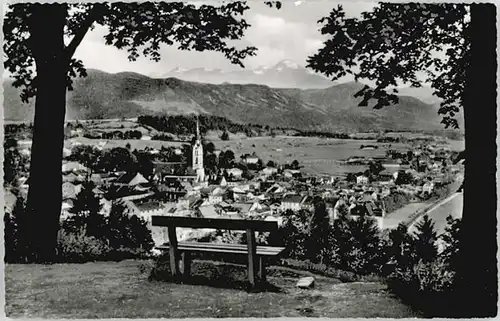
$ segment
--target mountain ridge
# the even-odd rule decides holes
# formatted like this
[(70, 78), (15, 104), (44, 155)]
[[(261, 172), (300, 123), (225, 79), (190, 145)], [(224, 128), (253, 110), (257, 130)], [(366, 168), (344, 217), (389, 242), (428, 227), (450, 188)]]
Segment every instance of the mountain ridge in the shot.
[(199, 82), (203, 83), (218, 84), (228, 83), (235, 84), (259, 84), (266, 85), (273, 88), (287, 88), (291, 87), (304, 89), (313, 88), (326, 88), (332, 85), (331, 81), (322, 75), (311, 71), (303, 66), (291, 60), (285, 59), (272, 66), (263, 66), (253, 69), (242, 69), (230, 70), (199, 68), (186, 69), (177, 67), (165, 73), (158, 73), (150, 77), (160, 79), (174, 77), (182, 80)]
[[(258, 84), (209, 84), (181, 80), (177, 78), (155, 79), (138, 73), (124, 72), (112, 74), (93, 69), (88, 69), (88, 77), (74, 79), (74, 90), (67, 93), (67, 119), (74, 119), (136, 117), (140, 115), (146, 115), (205, 113), (225, 117), (235, 122), (256, 124), (310, 130), (353, 132), (384, 130), (441, 130), (440, 117), (437, 113), (437, 106), (426, 104), (413, 97), (401, 96), (399, 104), (378, 110), (373, 109), (374, 102), (367, 107), (358, 107), (360, 98), (354, 98), (353, 94), (365, 85), (352, 82), (334, 85), (323, 89), (306, 89), (288, 88), (280, 89)], [(4, 115), (6, 120), (27, 120), (32, 119), (34, 103), (22, 104), (19, 98), (19, 91), (6, 81), (4, 85)]]

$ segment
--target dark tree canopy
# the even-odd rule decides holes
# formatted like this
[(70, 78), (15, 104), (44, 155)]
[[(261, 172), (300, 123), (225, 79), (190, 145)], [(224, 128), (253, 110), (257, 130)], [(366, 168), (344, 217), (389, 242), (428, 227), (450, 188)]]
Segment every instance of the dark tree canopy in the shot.
[(336, 80), (348, 74), (354, 76), (355, 80), (367, 80), (375, 83), (375, 88), (365, 87), (355, 96), (363, 96), (360, 106), (367, 106), (370, 99), (376, 100), (375, 108), (381, 108), (398, 102), (396, 86), (407, 84), (413, 87), (420, 87), (425, 83), (429, 83), (433, 89), (436, 96), (443, 99), (439, 111), (443, 116), (442, 122), (448, 127), (458, 128), (458, 121), (454, 118), (464, 104), (463, 97), (466, 79), (465, 75), (469, 60), (470, 38), (468, 33), (469, 21), (469, 6), (461, 4), (429, 3), (406, 3), (402, 4), (382, 3), (369, 12), (364, 12), (360, 19), (347, 17), (341, 5), (331, 11), (330, 15), (318, 21), (323, 24), (320, 32), (328, 37), (322, 48), (315, 54), (308, 58), (308, 67)]
[[(243, 67), (243, 59), (249, 56), (255, 55), (257, 48), (251, 46), (238, 48), (230, 41), (240, 39), (250, 25), (243, 17), (244, 12), (250, 8), (245, 1), (227, 2), (216, 5), (198, 5), (181, 2), (107, 3), (57, 4), (65, 20), (64, 35), (72, 39), (57, 58), (65, 58), (68, 63), (67, 86), (71, 89), (72, 77), (87, 75), (81, 60), (72, 57), (88, 30), (93, 30), (96, 24), (107, 27), (107, 33), (102, 40), (107, 44), (127, 51), (129, 60), (134, 61), (142, 55), (156, 62), (161, 59), (160, 44), (175, 45), (179, 50), (216, 51), (222, 53), (229, 61)], [(37, 77), (34, 69), (37, 50), (33, 44), (31, 33), (32, 23), (31, 18), (37, 10), (49, 9), (48, 5), (20, 3), (10, 5), (5, 15), (4, 26), (4, 50), (6, 57), (4, 65), (14, 78), (13, 86), (23, 88), (22, 95), (23, 102), (35, 96), (37, 91)], [(268, 6), (280, 9), (281, 5), (279, 1), (267, 1)]]
[(424, 215), (423, 220), (416, 225), (415, 240), (415, 252), (416, 256), (424, 262), (430, 262), (436, 258), (438, 250), (436, 243), (438, 239), (437, 234), (434, 228), (434, 222), (430, 219), (428, 215)]

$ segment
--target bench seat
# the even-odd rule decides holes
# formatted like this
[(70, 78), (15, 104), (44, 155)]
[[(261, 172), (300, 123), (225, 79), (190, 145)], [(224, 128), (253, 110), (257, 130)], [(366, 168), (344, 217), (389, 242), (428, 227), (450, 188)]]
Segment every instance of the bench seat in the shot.
[[(179, 251), (202, 252), (218, 252), (222, 253), (243, 254), (248, 254), (248, 249), (247, 245), (243, 244), (230, 244), (208, 243), (183, 242), (179, 242), (177, 248)], [(256, 246), (256, 254), (259, 256), (277, 256), (286, 248), (282, 247), (262, 246)], [(155, 248), (161, 250), (168, 250), (169, 246), (168, 243)]]
[[(153, 226), (162, 226), (167, 227), (168, 237), (169, 242), (155, 248), (159, 250), (168, 250), (169, 254), (170, 267), (172, 276), (176, 277), (181, 275), (185, 277), (190, 275), (191, 252), (205, 252), (233, 254), (243, 254), (248, 256), (248, 277), (251, 287), (255, 286), (257, 281), (261, 282), (265, 282), (265, 261), (270, 257), (279, 255), (285, 248), (281, 247), (267, 246), (257, 246), (256, 241), (255, 232), (268, 232), (272, 233), (278, 230), (278, 222), (259, 220), (229, 219), (225, 218), (205, 218), (153, 215), (151, 219)], [(241, 230), (246, 231), (246, 238), (247, 244), (224, 244), (197, 242), (178, 242), (176, 232), (176, 227), (195, 228), (209, 228), (223, 230)], [(256, 279), (258, 273), (259, 280)]]

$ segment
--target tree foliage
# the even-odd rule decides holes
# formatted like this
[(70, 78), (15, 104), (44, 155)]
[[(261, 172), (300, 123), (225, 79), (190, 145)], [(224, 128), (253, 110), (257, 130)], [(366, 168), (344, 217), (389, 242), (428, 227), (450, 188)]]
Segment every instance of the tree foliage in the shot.
[(80, 191), (77, 195), (69, 212), (76, 215), (86, 217), (95, 215), (99, 213), (102, 207), (99, 198), (94, 194), (95, 183), (91, 182), (84, 182)]
[(417, 257), (425, 263), (433, 261), (436, 257), (438, 252), (437, 243), (436, 243), (438, 239), (437, 234), (434, 228), (434, 222), (430, 219), (428, 215), (424, 215), (423, 220), (416, 225), (415, 239), (414, 250)]
[[(171, 46), (175, 45), (179, 50), (214, 51), (222, 53), (231, 63), (243, 66), (243, 59), (256, 53), (257, 48), (251, 46), (238, 48), (232, 44), (232, 40), (240, 39), (250, 25), (242, 16), (249, 8), (245, 1), (223, 2), (219, 5), (199, 5), (183, 2), (110, 3), (80, 4), (58, 4), (66, 21), (63, 34), (72, 39), (58, 58), (66, 60), (68, 68), (67, 87), (72, 90), (72, 77), (81, 76), (86, 77), (86, 72), (82, 61), (72, 57), (76, 49), (88, 31), (98, 25), (106, 27), (106, 33), (103, 40), (105, 44), (127, 51), (129, 61), (135, 61), (141, 55), (155, 61), (161, 60), (160, 45), (165, 44)], [(41, 4), (18, 3), (9, 5), (5, 15), (4, 26), (5, 41), (4, 50), (7, 58), (4, 63), (5, 68), (11, 73), (15, 80), (13, 86), (22, 88), (23, 102), (36, 95), (37, 85), (37, 78), (34, 70), (36, 51), (32, 45), (31, 30), (31, 19), (35, 11), (40, 8)], [(278, 8), (282, 6), (279, 2), (273, 1), (268, 5)]]
[(431, 219), (425, 218), (417, 227), (416, 236), (408, 233), (407, 228), (401, 225), (390, 233), (387, 248), (388, 259), (392, 260), (394, 267), (387, 277), (389, 289), (396, 294), (407, 304), (413, 308), (422, 312), (425, 317), (460, 317), (462, 307), (455, 307), (458, 300), (456, 287), (459, 278), (457, 273), (461, 266), (458, 253), (459, 243), (459, 235), (461, 220), (448, 217), (444, 235), (440, 236), (444, 246), (441, 252), (435, 251), (433, 240), (436, 240), (435, 233), (432, 228), (433, 224)]
[(447, 263), (452, 269), (456, 269), (459, 265), (460, 255), (460, 246), (461, 227), (462, 223), (461, 219), (455, 218), (454, 219), (451, 215), (446, 218), (447, 224), (446, 228), (444, 233), (439, 236), (444, 244), (442, 253), (440, 254), (444, 259), (445, 263)]
[(197, 115), (197, 117), (190, 115), (173, 115), (157, 116), (146, 115), (138, 117), (138, 122), (152, 127), (159, 131), (171, 133), (178, 135), (193, 135), (196, 131), (196, 122), (199, 121), (201, 134), (206, 134), (206, 132), (210, 130), (219, 131), (228, 131), (234, 133), (241, 132), (247, 134), (247, 135), (253, 131), (261, 132), (265, 130), (262, 125), (256, 124), (244, 124), (236, 123), (224, 117), (209, 115)]
[(87, 181), (82, 184), (82, 188), (73, 201), (73, 205), (69, 211), (72, 215), (63, 222), (62, 226), (65, 231), (69, 233), (83, 233), (90, 237), (95, 237), (101, 240), (106, 234), (104, 230), (106, 222), (104, 215), (101, 212), (102, 206), (100, 202), (100, 198), (94, 193), (95, 185), (92, 181)]
[(231, 150), (225, 150), (227, 151), (222, 151), (219, 155), (219, 159), (218, 163), (220, 168), (229, 168), (234, 164), (235, 160), (235, 156), (233, 151)]
[(90, 175), (97, 166), (103, 157), (103, 153), (93, 145), (77, 145), (72, 148), (71, 153), (68, 160), (76, 161), (84, 165), (86, 168), (90, 169)]
[(126, 207), (120, 203), (114, 203), (111, 208), (111, 211), (108, 220), (108, 229), (107, 238), (109, 239), (109, 243), (112, 248), (127, 248), (133, 250), (142, 250), (147, 251), (151, 250), (154, 244), (146, 222), (135, 215), (129, 215)]
[(328, 244), (328, 236), (330, 227), (328, 214), (326, 209), (326, 205), (321, 198), (316, 197), (313, 201), (314, 205), (314, 209), (313, 214), (310, 219), (309, 226), (307, 248), (308, 252), (307, 255), (312, 261), (316, 261), (319, 257), (321, 261), (321, 252), (325, 252)]
[(382, 172), (385, 169), (381, 162), (382, 161), (376, 161), (374, 162), (370, 162), (369, 165), (369, 174), (375, 176), (379, 175), (381, 171)]
[(381, 108), (398, 102), (397, 87), (404, 83), (419, 88), (424, 83), (430, 83), (436, 96), (443, 99), (438, 112), (443, 115), (442, 123), (447, 127), (459, 127), (455, 117), (463, 106), (463, 96), (466, 78), (465, 74), (470, 61), (469, 51), (470, 47), (468, 6), (463, 4), (429, 3), (380, 3), (371, 12), (363, 12), (360, 18), (348, 18), (341, 5), (333, 9), (330, 14), (318, 21), (322, 24), (321, 33), (328, 37), (323, 46), (317, 53), (308, 58), (308, 67), (322, 73), (335, 80), (347, 75), (352, 75), (357, 80), (367, 80), (375, 83), (375, 88), (365, 87), (355, 95), (362, 98), (359, 106), (367, 106), (370, 99), (377, 100), (373, 108)]
[(7, 184), (12, 183), (17, 176), (21, 161), (22, 157), (16, 147), (8, 147), (4, 145), (4, 161), (3, 165), (4, 173), (4, 185)]
[(225, 131), (221, 134), (220, 139), (224, 141), (230, 140), (229, 139), (229, 135), (227, 131)]
[(404, 171), (399, 171), (396, 179), (395, 182), (396, 185), (410, 184), (412, 183), (414, 179), (412, 174), (408, 172)]
[(416, 254), (414, 251), (414, 244), (415, 240), (413, 236), (408, 233), (408, 229), (406, 225), (400, 223), (397, 228), (389, 232), (389, 241), (386, 246), (386, 252), (388, 261), (394, 264), (399, 269), (406, 269), (415, 263), (416, 258)]
[(25, 234), (27, 224), (29, 219), (26, 212), (26, 201), (22, 196), (18, 196), (10, 214), (7, 210), (4, 215), (4, 232), (5, 254), (4, 261), (11, 263), (25, 263), (30, 257), (29, 249), (31, 240), (28, 235)]

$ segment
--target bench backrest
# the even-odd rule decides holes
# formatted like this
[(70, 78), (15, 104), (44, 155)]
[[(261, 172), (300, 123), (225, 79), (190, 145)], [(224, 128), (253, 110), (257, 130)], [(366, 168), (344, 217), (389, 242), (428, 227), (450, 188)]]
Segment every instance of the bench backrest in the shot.
[(168, 216), (160, 216), (152, 215), (152, 226), (159, 226), (183, 227), (196, 228), (210, 228), (228, 230), (251, 230), (265, 232), (272, 232), (278, 230), (278, 223), (273, 221), (251, 220), (234, 219), (212, 218), (198, 218), (190, 217)]

